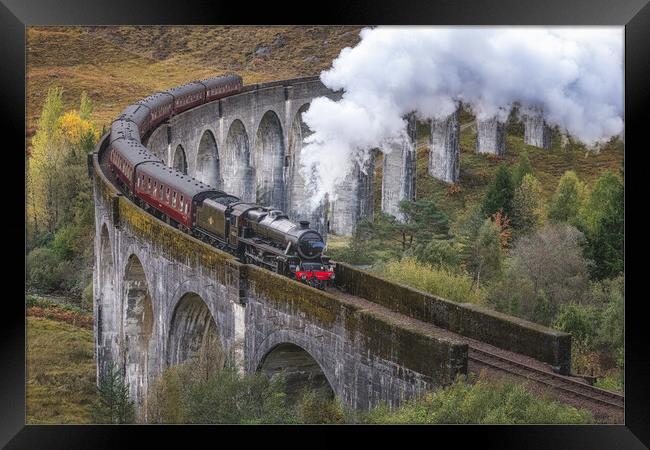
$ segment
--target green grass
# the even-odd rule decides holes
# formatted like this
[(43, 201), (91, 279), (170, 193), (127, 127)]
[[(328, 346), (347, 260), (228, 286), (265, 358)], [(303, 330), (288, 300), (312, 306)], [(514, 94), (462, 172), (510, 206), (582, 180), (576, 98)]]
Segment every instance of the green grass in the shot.
[(91, 423), (88, 407), (96, 398), (95, 381), (95, 364), (92, 331), (60, 322), (38, 317), (27, 317), (27, 395), (26, 402), (27, 424), (38, 424)]

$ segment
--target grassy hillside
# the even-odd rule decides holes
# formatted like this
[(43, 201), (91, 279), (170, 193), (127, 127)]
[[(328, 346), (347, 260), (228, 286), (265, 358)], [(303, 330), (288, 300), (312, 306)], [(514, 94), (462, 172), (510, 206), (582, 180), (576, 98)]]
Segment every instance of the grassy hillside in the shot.
[(30, 317), (27, 320), (27, 394), (26, 399), (27, 423), (34, 424), (87, 423), (91, 423), (88, 406), (96, 398), (95, 381), (95, 364), (93, 346), (93, 330), (41, 317)]
[[(574, 144), (562, 146), (559, 137), (553, 139), (552, 148), (547, 150), (524, 144), (523, 136), (508, 135), (506, 139), (506, 154), (501, 157), (476, 153), (476, 133), (474, 116), (465, 110), (461, 116), (462, 124), (460, 130), (460, 180), (454, 186), (432, 178), (428, 172), (429, 152), (428, 148), (429, 132), (430, 128), (424, 123), (418, 123), (416, 175), (416, 198), (433, 198), (438, 206), (450, 217), (452, 224), (466, 210), (481, 203), (489, 184), (494, 177), (497, 169), (502, 163), (513, 169), (518, 164), (520, 153), (527, 153), (536, 178), (540, 182), (546, 202), (550, 201), (561, 176), (568, 170), (574, 171), (581, 180), (591, 187), (599, 176), (607, 169), (617, 174), (623, 166), (624, 152), (622, 140), (614, 140), (601, 148), (598, 153), (587, 151), (582, 145)], [(375, 158), (374, 203), (376, 212), (381, 211), (382, 169), (382, 156), (380, 152)], [(330, 249), (341, 248), (350, 240), (344, 237), (333, 237), (328, 243)]]
[(64, 102), (68, 108), (75, 107), (82, 89), (87, 92), (96, 105), (92, 119), (100, 127), (109, 122), (129, 103), (157, 91), (196, 79), (233, 72), (242, 75), (246, 84), (302, 76), (317, 75), (329, 66), (342, 48), (355, 45), (359, 39), (359, 27), (316, 27), (294, 26), (286, 27), (143, 26), (139, 27), (27, 27), (27, 110), (28, 134), (32, 134), (49, 87), (60, 86), (64, 87)]

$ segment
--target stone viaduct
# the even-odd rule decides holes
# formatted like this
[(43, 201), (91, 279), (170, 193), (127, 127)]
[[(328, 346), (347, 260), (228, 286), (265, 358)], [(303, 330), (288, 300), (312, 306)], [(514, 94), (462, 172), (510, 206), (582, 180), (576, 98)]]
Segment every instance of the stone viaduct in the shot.
[[(355, 295), (320, 291), (255, 266), (242, 264), (234, 257), (193, 238), (147, 214), (118, 192), (100, 165), (109, 140), (104, 135), (92, 157), (96, 233), (94, 275), (95, 339), (99, 374), (110, 360), (122, 368), (141, 415), (145, 414), (148, 386), (167, 367), (184, 361), (216, 342), (241, 372), (285, 373), (291, 389), (322, 389), (338, 397), (350, 408), (368, 408), (382, 401), (394, 406), (405, 398), (451, 382), (457, 376), (467, 373), (468, 346), (430, 327), (415, 326), (406, 318), (416, 313), (420, 319), (526, 354), (568, 371), (568, 336), (476, 307), (457, 304), (380, 280), (372, 281), (366, 273), (341, 264), (336, 275)], [(300, 182), (294, 168), (305, 127), (299, 119), (311, 99), (322, 94), (335, 98), (339, 94), (327, 91), (315, 78), (247, 86), (242, 94), (186, 111), (156, 129), (144, 144), (166, 161), (248, 200), (257, 200), (262, 192), (269, 202), (300, 216)], [(398, 199), (412, 195), (415, 186), (408, 176), (414, 160), (411, 146), (406, 145), (383, 160), (386, 171), (395, 175), (395, 184), (384, 183), (383, 208), (390, 210)], [(332, 207), (334, 217), (346, 208), (368, 209), (352, 195)], [(354, 180), (352, 194), (370, 186)], [(383, 306), (373, 304), (381, 299)]]

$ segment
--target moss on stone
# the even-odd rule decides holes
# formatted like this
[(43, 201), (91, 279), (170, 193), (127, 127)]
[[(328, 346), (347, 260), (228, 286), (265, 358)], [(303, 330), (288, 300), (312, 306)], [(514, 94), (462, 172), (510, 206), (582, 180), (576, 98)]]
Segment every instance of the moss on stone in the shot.
[(350, 293), (361, 297), (406, 315), (441, 327), (468, 337), (489, 343), (498, 347), (524, 354), (560, 367), (563, 372), (568, 372), (570, 361), (570, 335), (547, 327), (468, 303), (456, 303), (413, 288), (385, 280), (367, 272), (342, 263), (337, 263), (336, 272), (337, 281)]
[(325, 292), (316, 290), (298, 282), (254, 266), (248, 266), (248, 279), (251, 284), (251, 292), (263, 302), (272, 302), (275, 307), (290, 314), (303, 315), (305, 319), (330, 330), (338, 322), (344, 327), (349, 336), (362, 344), (362, 351), (388, 360), (429, 377), (434, 384), (445, 384), (452, 381), (457, 374), (466, 372), (467, 345), (453, 342), (445, 338), (426, 334), (411, 326), (395, 322), (389, 318), (371, 310), (361, 309)]

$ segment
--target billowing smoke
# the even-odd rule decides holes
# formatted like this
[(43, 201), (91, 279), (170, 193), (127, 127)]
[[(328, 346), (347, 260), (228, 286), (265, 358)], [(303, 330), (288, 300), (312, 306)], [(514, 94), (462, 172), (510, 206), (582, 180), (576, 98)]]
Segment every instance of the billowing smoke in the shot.
[(460, 101), (469, 104), (479, 120), (496, 116), (504, 122), (513, 103), (520, 102), (523, 112), (542, 108), (546, 121), (591, 146), (623, 131), (623, 27), (598, 28), (478, 27), (378, 27), (361, 31), (361, 41), (356, 47), (343, 49), (328, 71), (321, 73), (321, 81), (332, 90), (344, 90), (342, 100), (335, 102), (324, 97), (314, 99), (302, 118), (313, 132), (305, 141), (301, 154), (301, 172), (311, 187), (313, 206), (317, 205), (327, 193), (333, 198), (335, 187), (351, 172), (353, 161), (365, 162), (374, 148), (389, 152), (391, 142), (404, 142), (406, 125), (404, 115), (415, 111), (420, 119), (441, 119), (452, 113)]

